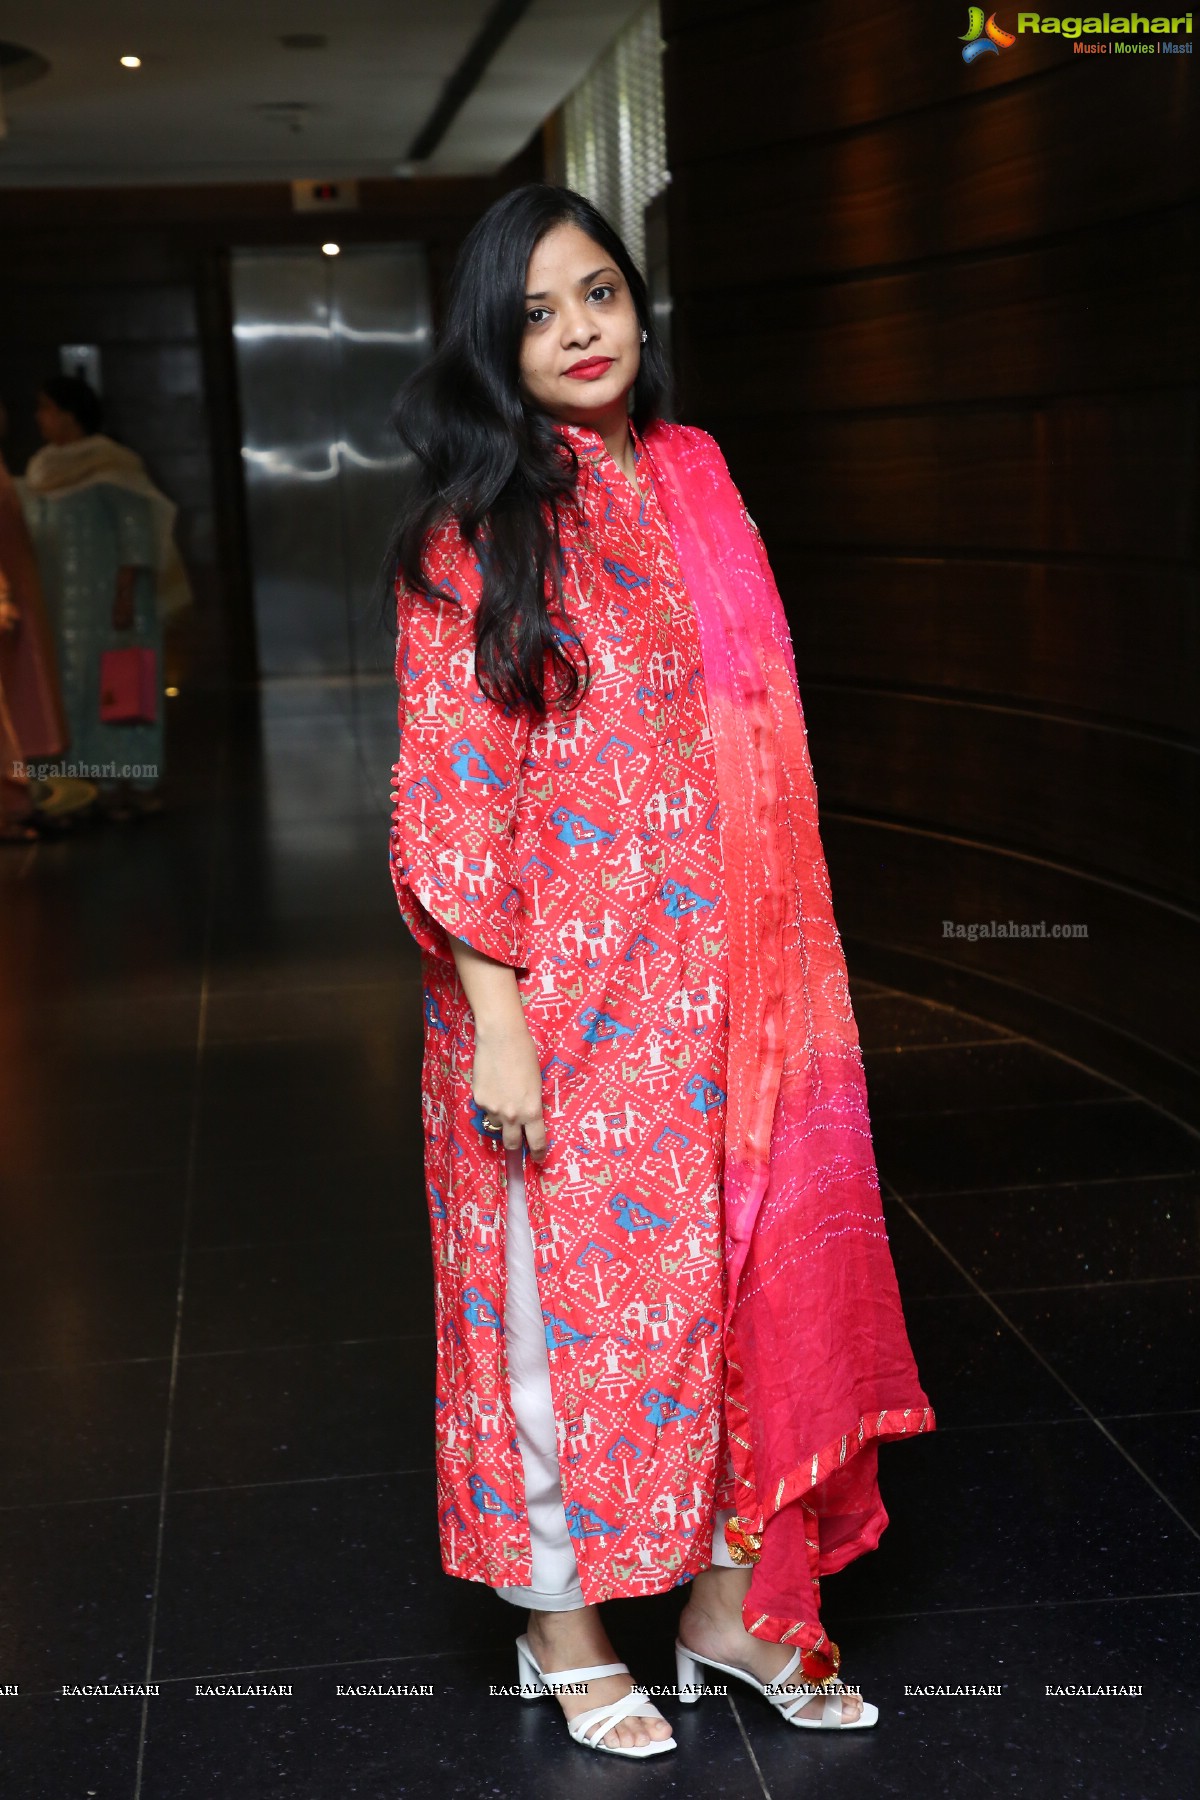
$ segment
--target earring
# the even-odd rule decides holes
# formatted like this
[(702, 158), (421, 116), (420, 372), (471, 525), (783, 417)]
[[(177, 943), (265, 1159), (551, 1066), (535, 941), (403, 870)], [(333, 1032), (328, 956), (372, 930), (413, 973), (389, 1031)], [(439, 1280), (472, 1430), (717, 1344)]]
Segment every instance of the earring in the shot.
[(647, 330), (643, 329), (641, 333), (641, 341), (643, 344), (646, 343), (648, 336)]

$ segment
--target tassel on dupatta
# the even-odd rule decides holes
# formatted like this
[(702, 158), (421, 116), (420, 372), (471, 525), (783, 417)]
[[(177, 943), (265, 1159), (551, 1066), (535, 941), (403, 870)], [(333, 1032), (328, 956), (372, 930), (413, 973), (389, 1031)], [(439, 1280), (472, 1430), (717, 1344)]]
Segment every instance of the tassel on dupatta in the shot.
[(887, 1521), (877, 1485), (878, 1442), (932, 1431), (936, 1424), (912, 1359), (882, 1213), (861, 1056), (818, 825), (817, 803), (790, 634), (766, 553), (713, 438), (697, 429), (656, 421), (641, 438), (698, 622), (715, 757), (729, 940), (730, 1021), (724, 1193), (727, 1286), (725, 1414), (736, 1483), (736, 1515), (725, 1527), (732, 1557), (754, 1565), (742, 1621), (756, 1637), (799, 1645), (805, 1679), (819, 1682), (837, 1672), (838, 1649), (821, 1629), (819, 1579), (876, 1546)]

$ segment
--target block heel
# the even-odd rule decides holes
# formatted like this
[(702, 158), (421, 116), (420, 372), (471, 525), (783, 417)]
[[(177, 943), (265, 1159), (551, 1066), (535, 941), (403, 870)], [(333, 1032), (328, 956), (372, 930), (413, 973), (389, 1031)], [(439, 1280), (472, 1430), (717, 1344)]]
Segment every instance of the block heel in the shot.
[(701, 1669), (692, 1654), (680, 1642), (676, 1641), (675, 1650), (677, 1685), (677, 1697), (680, 1703), (688, 1705), (697, 1703), (705, 1684)]

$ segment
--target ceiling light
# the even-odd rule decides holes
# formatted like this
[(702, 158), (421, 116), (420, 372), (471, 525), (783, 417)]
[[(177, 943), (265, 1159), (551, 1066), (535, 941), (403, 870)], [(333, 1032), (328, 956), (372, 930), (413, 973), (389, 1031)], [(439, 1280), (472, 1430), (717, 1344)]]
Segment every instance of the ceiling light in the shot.
[(327, 242), (321, 245), (322, 254), (331, 257), (337, 256), (340, 252), (340, 245), (335, 242)]
[(135, 55), (122, 55), (119, 60), (122, 67), (129, 69), (136, 69), (141, 67), (141, 58)]

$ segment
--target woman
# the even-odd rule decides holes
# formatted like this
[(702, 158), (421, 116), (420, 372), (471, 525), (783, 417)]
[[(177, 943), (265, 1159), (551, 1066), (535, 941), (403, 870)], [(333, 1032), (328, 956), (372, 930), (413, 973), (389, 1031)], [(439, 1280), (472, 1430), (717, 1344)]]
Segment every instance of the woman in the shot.
[(0, 842), (23, 844), (35, 842), (40, 834), (31, 822), (34, 811), (34, 804), (20, 744), (8, 701), (3, 668), (4, 639), (14, 636), (21, 623), (21, 614), (11, 601), (11, 587), (2, 562), (0, 562)]
[(886, 1522), (875, 1479), (877, 1442), (934, 1428), (907, 1341), (881, 1214), (859, 1053), (819, 839), (791, 645), (762, 544), (708, 435), (662, 421), (669, 378), (638, 271), (605, 218), (572, 191), (534, 184), (501, 198), (462, 247), (439, 351), (403, 390), (396, 419), (417, 463), (397, 538), (399, 723), (390, 860), (400, 911), (424, 953), (424, 1149), (438, 1291), (437, 1463), (442, 1566), (530, 1609), (517, 1664), (530, 1694), (557, 1691), (573, 1737), (590, 1747), (638, 1757), (675, 1748), (669, 1725), (614, 1658), (597, 1604), (692, 1583), (676, 1643), (681, 1700), (711, 1668), (759, 1686), (792, 1724), (846, 1729), (875, 1723), (876, 1710), (835, 1681), (840, 1657), (818, 1623), (819, 1578), (875, 1545)]
[[(164, 622), (191, 600), (172, 537), (175, 508), (150, 480), (138, 455), (100, 432), (101, 403), (87, 382), (75, 376), (51, 376), (42, 384), (35, 416), (46, 446), (31, 458), (20, 490), (56, 635), (64, 701), (69, 723), (71, 761), (84, 776), (96, 776), (105, 810), (118, 821), (160, 809), (163, 760), (162, 650)], [(100, 666), (104, 650), (133, 646), (154, 652), (155, 679), (146, 718), (117, 722), (102, 717)]]
[[(59, 755), (67, 743), (67, 729), (61, 703), (53, 641), (43, 604), (35, 557), (16, 487), (0, 449), (0, 841), (25, 843), (37, 840), (40, 810), (52, 793), (49, 783), (28, 777), (27, 764)], [(0, 401), (0, 446), (7, 433), (7, 411)]]

